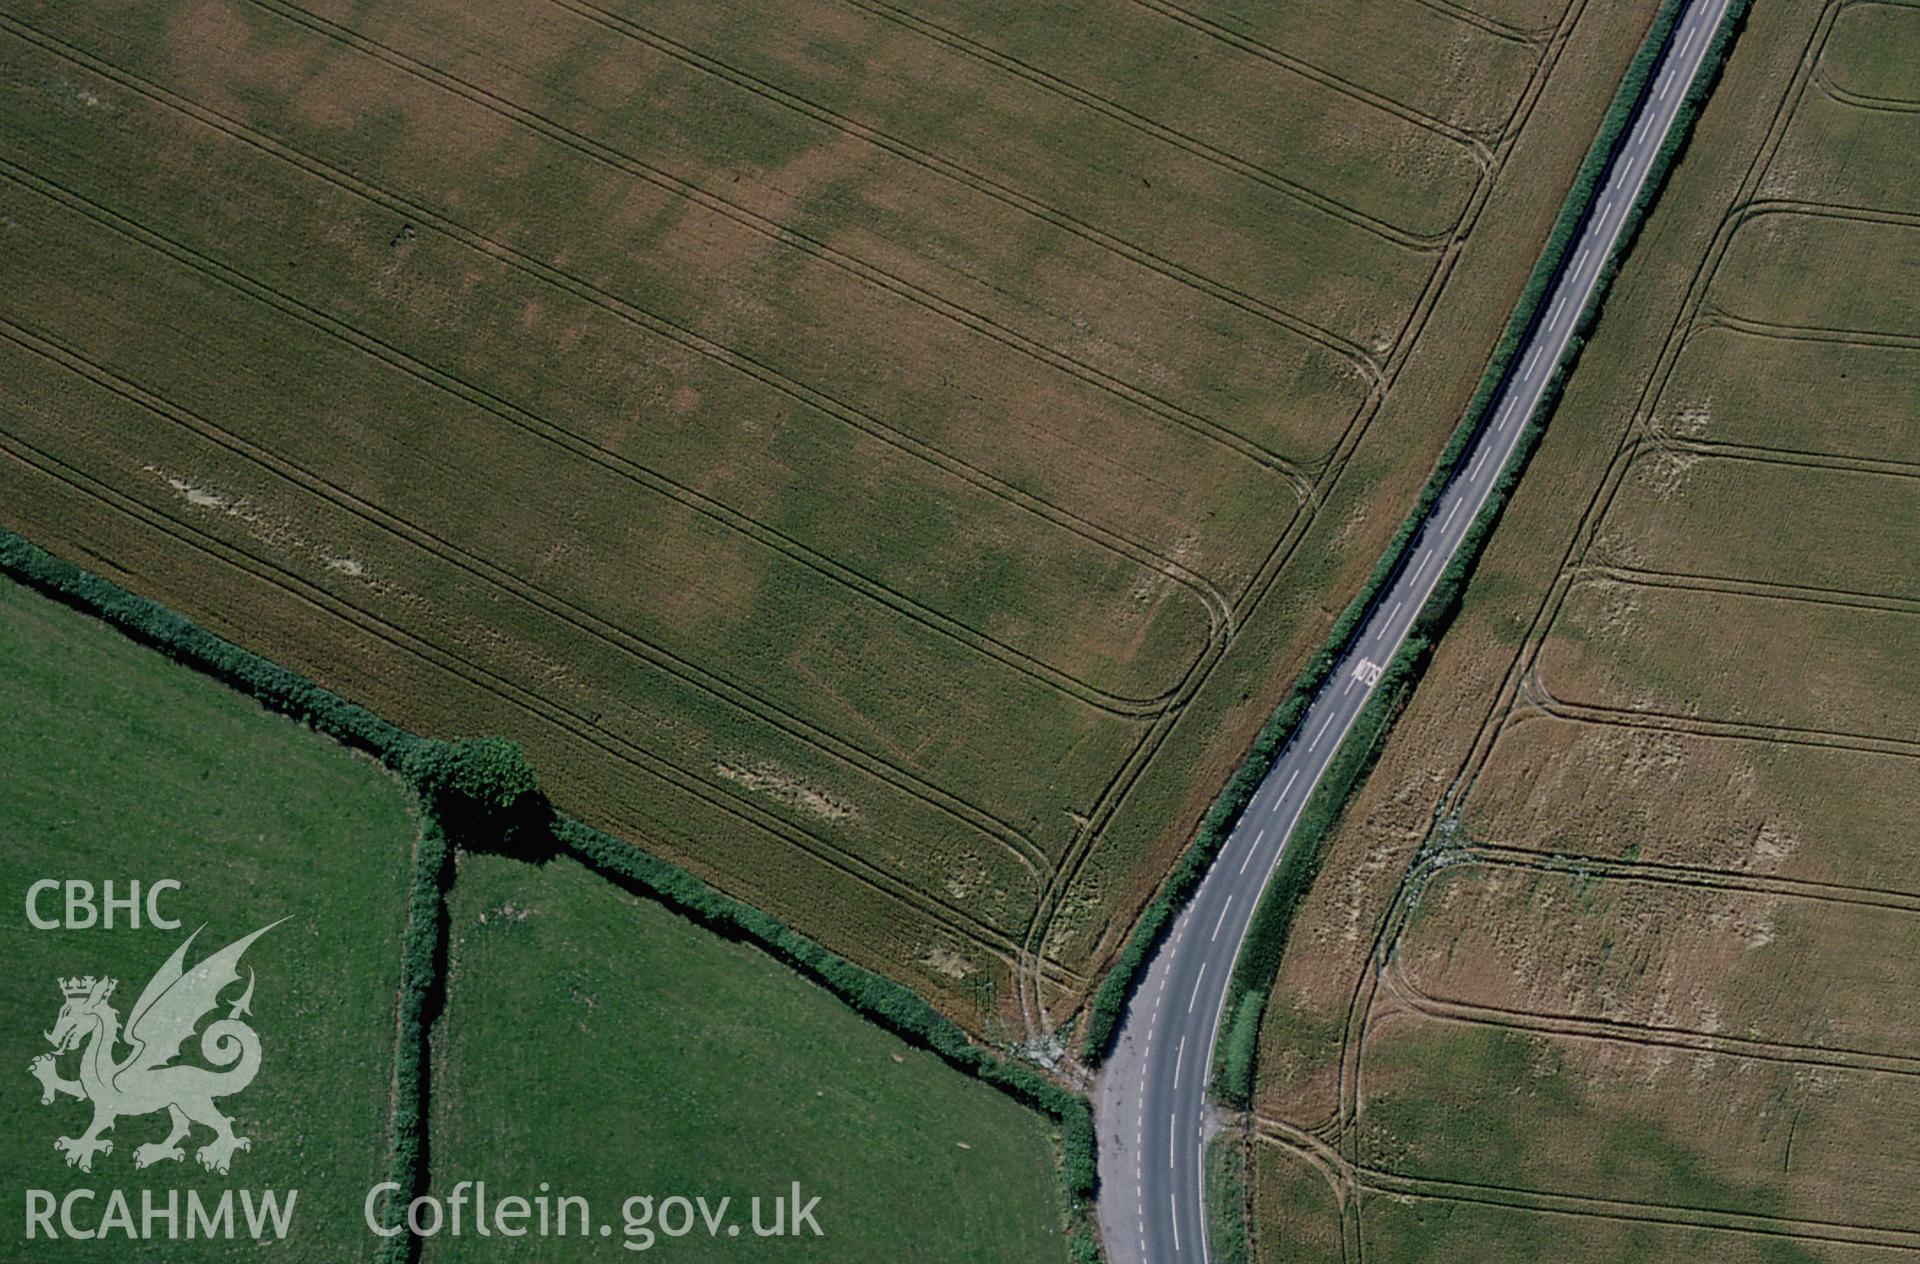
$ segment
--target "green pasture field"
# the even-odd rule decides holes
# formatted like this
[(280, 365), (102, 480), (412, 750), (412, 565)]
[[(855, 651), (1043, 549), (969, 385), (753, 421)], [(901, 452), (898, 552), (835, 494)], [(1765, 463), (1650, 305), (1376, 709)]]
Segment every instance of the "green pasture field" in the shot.
[[(9, 1071), (0, 1155), (16, 1210), (26, 1191), (98, 1190), (94, 1203), (75, 1204), (80, 1227), (97, 1228), (109, 1189), (127, 1190), (137, 1217), (140, 1190), (196, 1192), (211, 1203), (229, 1188), (296, 1194), (289, 1235), (272, 1253), (289, 1260), (334, 1261), (371, 1254), (360, 1200), (388, 1172), (390, 1107), (400, 954), (414, 826), (405, 789), (374, 764), (67, 608), (9, 582), (0, 582), (0, 822), (4, 822), (5, 978), (0, 984)], [(146, 983), (187, 935), (200, 928), (187, 964), (283, 917), (244, 954), (240, 971), (256, 978), (250, 1013), (262, 1045), (261, 1070), (245, 1091), (215, 1102), (251, 1142), (223, 1176), (202, 1169), (194, 1153), (212, 1134), (195, 1127), (182, 1160), (136, 1170), (135, 1150), (169, 1131), (165, 1113), (121, 1117), (87, 1174), (66, 1166), (53, 1141), (83, 1133), (90, 1107), (63, 1095), (47, 1106), (27, 1071), (64, 1004), (60, 978), (109, 975), (119, 982), (110, 1000), (124, 1022)], [(46, 879), (115, 883), (177, 881), (158, 906), (181, 929), (129, 928), (122, 909), (113, 928), (35, 930), (23, 906), (30, 883)], [(25, 1220), (6, 1230), (10, 1257), (125, 1261), (153, 1248), (170, 1260), (253, 1259), (260, 1251), (240, 1220), (235, 1239), (138, 1245), (119, 1235), (104, 1242), (24, 1240)], [(66, 920), (58, 895), (37, 901), (43, 919)], [(80, 1054), (58, 1061), (63, 1079), (77, 1075)]]
[[(612, 1223), (616, 1242), (625, 1239), (624, 1205), (631, 1196), (728, 1198), (742, 1233), (663, 1238), (651, 1249), (678, 1258), (1011, 1261), (1064, 1259), (1065, 1191), (1047, 1119), (882, 1030), (756, 948), (727, 942), (567, 859), (540, 866), (480, 853), (461, 857), (450, 897), (448, 982), (444, 1013), (433, 1031), (432, 1193), (443, 1198), (457, 1180), (486, 1176), (495, 1196), (550, 1188), (587, 1198), (595, 1221)], [(798, 1181), (825, 1237), (755, 1238), (750, 1230), (750, 1201), (787, 1194)], [(510, 1243), (517, 1260), (576, 1260), (607, 1248), (574, 1236)], [(501, 1259), (502, 1242), (444, 1235), (428, 1241), (427, 1261)]]

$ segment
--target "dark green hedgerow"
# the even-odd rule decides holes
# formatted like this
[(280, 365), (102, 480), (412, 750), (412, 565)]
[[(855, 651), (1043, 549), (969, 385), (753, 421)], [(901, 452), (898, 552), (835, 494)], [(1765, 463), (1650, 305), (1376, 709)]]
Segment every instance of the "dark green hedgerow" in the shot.
[(0, 571), (70, 606), (104, 620), (128, 636), (248, 694), (273, 709), (315, 727), (347, 745), (371, 753), (394, 768), (416, 738), (404, 730), (318, 686), (311, 681), (214, 635), (165, 607), (123, 589), (50, 554), (10, 531), (0, 529)]
[[(415, 849), (415, 861), (409, 896), (409, 917), (404, 935), (399, 1017), (396, 1041), (390, 1179), (403, 1192), (386, 1202), (382, 1216), (387, 1227), (400, 1227), (409, 1200), (425, 1191), (428, 1177), (427, 1120), (431, 1058), (428, 1035), (439, 1010), (443, 993), (447, 918), (445, 896), (451, 881), (453, 848), (435, 816), (423, 812)], [(379, 1256), (381, 1264), (406, 1264), (414, 1255), (418, 1240), (408, 1233), (384, 1239)]]
[[(725, 895), (692, 874), (587, 825), (551, 812), (517, 743), (498, 738), (439, 740), (413, 735), (291, 671), (209, 633), (176, 613), (55, 557), (10, 531), (0, 528), (0, 572), (109, 623), (186, 665), (209, 674), (274, 708), (378, 759), (409, 782), (422, 807), (403, 956), (390, 1170), (401, 1191), (387, 1204), (390, 1221), (425, 1187), (429, 1033), (440, 1004), (445, 945), (445, 897), (456, 847), (501, 848), (530, 853), (565, 850), (604, 876), (650, 895), (719, 933), (756, 945), (819, 983), (868, 1018), (1057, 1121), (1060, 1130), (1065, 1182), (1076, 1222), (1069, 1249), (1074, 1260), (1087, 1264), (1100, 1258), (1088, 1217), (1096, 1182), (1096, 1144), (1089, 1101), (1037, 1072), (982, 1049), (913, 989), (853, 964), (763, 911)], [(405, 1234), (383, 1243), (382, 1264), (405, 1264), (417, 1239)]]
[(1256, 739), (1247, 757), (1204, 817), (1194, 839), (1137, 923), (1132, 935), (1096, 991), (1088, 1011), (1080, 1052), (1089, 1065), (1098, 1065), (1109, 1052), (1121, 1016), (1149, 956), (1195, 888), (1371, 606), (1393, 577), (1409, 544), (1453, 474), (1511, 368), (1586, 217), (1586, 213), (1683, 9), (1685, 0), (1665, 0), (1628, 69), (1578, 171), (1542, 253), (1485, 368), (1460, 425), (1456, 428), (1415, 504), (1366, 580)]
[(962, 1029), (910, 988), (857, 965), (795, 931), (770, 914), (726, 895), (685, 870), (659, 860), (584, 823), (557, 817), (552, 831), (559, 845), (594, 870), (641, 891), (723, 935), (752, 942), (827, 988), (862, 1014), (1055, 1119), (1061, 1125), (1068, 1193), (1082, 1207), (1092, 1196), (1096, 1180), (1094, 1135), (1088, 1099), (1056, 1084), (1029, 1067), (1002, 1059), (970, 1041)]
[[(1693, 122), (1716, 82), (1751, 0), (1733, 0), (1658, 152), (1563, 354), (1551, 371), (1540, 402), (1518, 440), (1516, 450), (1415, 621), (1407, 637), (1301, 815), (1272, 880), (1255, 913), (1226, 997), (1230, 1017), (1220, 1036), (1213, 1089), (1221, 1099), (1244, 1106), (1251, 1099), (1260, 1024), (1298, 906), (1316, 877), (1325, 844), (1352, 793), (1364, 780), (1393, 721), (1420, 678), (1433, 647), (1457, 613), (1471, 574), (1571, 375), (1612, 280), (1687, 141)], [(1638, 73), (1622, 85), (1622, 96), (1637, 83), (1629, 111), (1651, 75), (1642, 65), (1670, 36), (1676, 6), (1671, 1), (1663, 10), (1664, 30), (1658, 26), (1634, 64)], [(1596, 183), (1590, 179), (1575, 190), (1590, 198)]]

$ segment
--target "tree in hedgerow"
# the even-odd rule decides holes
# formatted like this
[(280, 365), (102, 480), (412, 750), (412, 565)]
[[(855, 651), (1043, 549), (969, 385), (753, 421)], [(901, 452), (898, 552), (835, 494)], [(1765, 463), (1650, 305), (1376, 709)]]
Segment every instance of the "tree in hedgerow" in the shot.
[(423, 738), (399, 760), (399, 770), (433, 809), (451, 824), (473, 828), (489, 822), (500, 827), (538, 799), (540, 783), (518, 742), (505, 738)]

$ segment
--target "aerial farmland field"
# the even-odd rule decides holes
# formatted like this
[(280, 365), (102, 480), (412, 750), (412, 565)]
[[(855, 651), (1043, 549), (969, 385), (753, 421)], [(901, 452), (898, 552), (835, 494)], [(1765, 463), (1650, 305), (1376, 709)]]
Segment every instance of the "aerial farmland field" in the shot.
[[(1070, 1017), (1224, 778), (1398, 524), (1460, 414), (1654, 4), (1363, 4), (901, 5), (875, 0), (749, 6), (573, 0), (497, 5), (188, 0), (103, 7), (56, 1), (0, 18), (0, 522), (421, 733), (505, 732), (525, 743), (554, 801), (924, 993), (977, 1032), (1044, 1032)], [(1774, 312), (1781, 321), (1887, 320), (1855, 286), (1842, 309)], [(1546, 659), (1616, 694), (1635, 661)], [(1798, 224), (1802, 268), (1859, 247)], [(1831, 697), (1782, 721), (1816, 727), (1856, 700), (1836, 677)], [(1878, 624), (1840, 619), (1835, 653), (1871, 653)], [(1898, 95), (1880, 65), (1851, 92)]]
[(1866, 1261), (1899, 1258), (1920, 1248), (1920, 1050), (1912, 1018), (1920, 990), (1920, 892), (1911, 861), (1920, 736), (1920, 435), (1912, 424), (1920, 403), (1920, 177), (1903, 157), (1920, 144), (1919, 7), (1883, 2), (1756, 7), (1469, 588), (1462, 611), (1334, 839), (1322, 876), (1298, 919), (1262, 1035), (1254, 1133), (1254, 1216), (1259, 1258), (1610, 1260)]
[[(10, 898), (46, 879), (83, 878), (99, 881), (178, 882), (155, 907), (182, 927), (129, 926), (124, 907), (110, 932), (63, 915), (59, 893), (41, 897), (37, 917), (67, 926), (39, 930), (14, 905), (4, 933), (6, 972), (0, 990), (10, 1037), (2, 1147), (9, 1182), (43, 1191), (96, 1190), (99, 1198), (74, 1210), (83, 1231), (96, 1228), (109, 1190), (147, 1180), (216, 1199), (229, 1186), (297, 1193), (283, 1250), (290, 1260), (348, 1259), (368, 1240), (358, 1215), (362, 1195), (388, 1172), (396, 997), (415, 823), (404, 787), (374, 764), (40, 595), (0, 579), (0, 758), (7, 770), (0, 801), (7, 837), (0, 864)], [(53, 1141), (85, 1131), (90, 1107), (62, 1095), (45, 1105), (25, 1069), (31, 1057), (52, 1052), (39, 1033), (54, 1028), (64, 1002), (62, 979), (117, 978), (112, 1003), (124, 1018), (173, 950), (198, 926), (192, 961), (283, 917), (243, 958), (257, 979), (251, 1006), (263, 1050), (258, 1074), (246, 1091), (220, 1103), (251, 1148), (233, 1155), (229, 1174), (204, 1170), (196, 1151), (212, 1134), (195, 1127), (178, 1160), (136, 1168), (138, 1149), (165, 1139), (165, 1112), (122, 1117), (86, 1173), (68, 1167)], [(46, 1241), (18, 1245), (35, 1259), (126, 1260), (127, 1241)], [(168, 1259), (251, 1259), (258, 1251), (237, 1211), (238, 1239), (168, 1243)]]
[[(757, 948), (730, 943), (568, 859), (537, 866), (493, 855), (462, 856), (449, 901), (449, 968), (446, 1008), (435, 1029), (434, 1190), (483, 1174), (500, 1193), (551, 1188), (588, 1199), (596, 1221), (611, 1221), (620, 1240), (646, 1246), (644, 1234), (627, 1234), (622, 1209), (632, 1196), (725, 1198), (750, 1247), (701, 1232), (676, 1240), (645, 1221), (659, 1250), (679, 1258), (787, 1258), (1057, 1261), (1066, 1259), (1064, 1186), (1045, 1118), (877, 1027)], [(766, 1206), (796, 1183), (816, 1207), (818, 1233), (754, 1240), (752, 1199), (761, 1199), (761, 1227), (774, 1223)], [(499, 1259), (499, 1240), (442, 1235), (426, 1244), (425, 1261)], [(522, 1243), (520, 1259), (576, 1260), (595, 1247), (559, 1236)]]

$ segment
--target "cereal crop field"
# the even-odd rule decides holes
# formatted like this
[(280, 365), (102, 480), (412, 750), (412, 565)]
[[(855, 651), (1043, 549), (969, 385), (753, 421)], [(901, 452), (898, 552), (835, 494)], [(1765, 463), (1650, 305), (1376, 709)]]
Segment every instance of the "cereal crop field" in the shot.
[(1920, 143), (1920, 6), (1839, 0), (1822, 6), (1755, 6), (1681, 164), (1656, 208), (1440, 651), (1337, 837), (1291, 943), (1263, 1034), (1256, 1118), (1256, 1218), (1262, 1259), (1891, 1261), (1920, 1249), (1920, 1041), (1920, 885), (1911, 865), (1920, 729), (1920, 263), (1920, 178), (1908, 157)]
[(517, 737), (561, 808), (685, 865), (988, 1033), (1047, 1031), (1070, 1017), (1207, 804), (1404, 515), (1462, 409), (1654, 4), (1377, 0), (1347, 6), (1156, 0), (1027, 8), (976, 2), (543, 0), (515, 5), (262, 0), (45, 1), (0, 16), (0, 523), (418, 732)]

